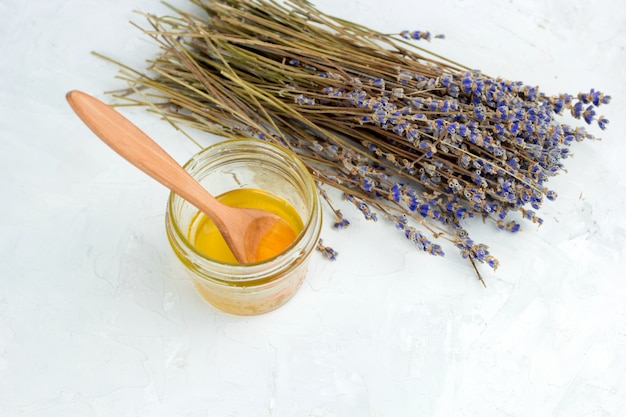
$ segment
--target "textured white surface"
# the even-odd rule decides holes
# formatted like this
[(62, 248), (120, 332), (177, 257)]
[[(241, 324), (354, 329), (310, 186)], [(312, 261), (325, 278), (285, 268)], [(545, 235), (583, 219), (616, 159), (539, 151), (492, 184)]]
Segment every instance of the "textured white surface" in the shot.
[[(539, 229), (526, 225), (524, 232), (512, 237), (479, 225), (470, 226), (475, 239), (488, 243), (503, 264), (496, 274), (483, 269), (489, 288), (479, 286), (470, 267), (450, 249), (446, 259), (435, 259), (416, 252), (385, 224), (368, 224), (348, 209), (353, 226), (342, 233), (325, 228), (324, 239), (341, 253), (337, 263), (315, 258), (305, 286), (287, 306), (261, 317), (238, 318), (215, 311), (197, 296), (169, 248), (162, 225), (167, 192), (104, 147), (70, 112), (63, 95), (76, 87), (103, 97), (103, 91), (119, 87), (114, 67), (88, 54), (93, 49), (140, 68), (156, 48), (127, 21), (144, 22), (132, 10), (161, 13), (165, 7), (157, 1), (50, 0), (45, 2), (0, 1), (0, 196), (0, 416), (520, 416), (626, 416), (626, 292), (625, 273), (626, 208), (624, 114), (626, 107), (626, 16), (621, 1), (588, 2), (567, 0), (490, 2), (473, 0), (447, 0), (438, 2), (353, 0), (315, 2), (321, 9), (388, 32), (424, 28), (448, 37), (426, 46), (487, 73), (537, 84), (547, 93), (600, 89), (615, 98), (604, 114), (612, 121), (601, 142), (575, 144), (575, 157), (567, 162), (569, 173), (550, 181), (561, 197), (541, 210), (547, 223)], [(139, 109), (125, 112), (183, 163), (197, 149), (159, 119)], [(187, 7), (185, 0), (171, 0), (176, 5)]]

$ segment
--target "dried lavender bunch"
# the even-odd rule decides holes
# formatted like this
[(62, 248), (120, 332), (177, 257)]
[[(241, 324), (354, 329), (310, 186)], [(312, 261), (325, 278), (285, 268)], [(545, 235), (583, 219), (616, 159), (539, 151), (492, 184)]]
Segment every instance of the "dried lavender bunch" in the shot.
[[(368, 219), (387, 218), (420, 250), (437, 256), (445, 253), (436, 238), (448, 239), (459, 249), (461, 256), (470, 260), (480, 279), (475, 260), (496, 269), (499, 264), (486, 245), (472, 240), (463, 226), (465, 218), (479, 217), (508, 232), (517, 232), (521, 227), (511, 214), (541, 225), (542, 219), (535, 214), (545, 199), (554, 200), (556, 193), (545, 186), (549, 178), (563, 171), (562, 160), (568, 157), (572, 142), (595, 138), (582, 127), (574, 127), (559, 121), (564, 114), (604, 129), (609, 121), (596, 114), (596, 108), (611, 101), (609, 96), (594, 90), (574, 96), (569, 94), (545, 95), (537, 87), (481, 74), (414, 45), (411, 40), (432, 38), (429, 32), (405, 31), (394, 37), (323, 13), (304, 0), (293, 0), (284, 4), (263, 0), (191, 0), (207, 14), (200, 17), (171, 8), (177, 15), (162, 17), (146, 14), (151, 29), (141, 29), (160, 43), (163, 51), (151, 62), (148, 73), (125, 68), (120, 75), (131, 87), (117, 97), (155, 109), (177, 127), (188, 126), (225, 136), (250, 136), (273, 141), (297, 153), (318, 182), (320, 191), (330, 204), (323, 185), (336, 187)], [(335, 208), (335, 228), (345, 228), (350, 222)], [(325, 252), (336, 253), (323, 245)]]

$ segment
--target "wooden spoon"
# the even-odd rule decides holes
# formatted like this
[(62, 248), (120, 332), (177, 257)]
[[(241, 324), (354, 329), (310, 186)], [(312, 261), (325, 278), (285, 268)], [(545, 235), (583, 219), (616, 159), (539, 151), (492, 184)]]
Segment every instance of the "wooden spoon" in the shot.
[(281, 219), (272, 213), (263, 210), (232, 207), (221, 203), (214, 197), (187, 172), (162, 148), (136, 126), (107, 104), (83, 92), (74, 90), (67, 93), (66, 98), (73, 110), (96, 135), (120, 155), (152, 178), (158, 181), (190, 203), (211, 218), (222, 235), (238, 262), (245, 264), (255, 262), (257, 250), (264, 237), (273, 234), (272, 230)]

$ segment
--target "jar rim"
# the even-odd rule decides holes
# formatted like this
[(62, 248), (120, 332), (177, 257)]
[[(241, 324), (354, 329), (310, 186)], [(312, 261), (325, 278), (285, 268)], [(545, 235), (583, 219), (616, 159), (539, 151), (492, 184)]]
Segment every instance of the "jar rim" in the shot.
[[(296, 238), (284, 250), (270, 258), (257, 262), (246, 264), (231, 263), (219, 261), (199, 250), (189, 240), (186, 232), (182, 230), (174, 214), (173, 207), (176, 199), (183, 199), (172, 191), (169, 196), (167, 207), (169, 222), (179, 242), (183, 245), (185, 250), (192, 253), (204, 262), (214, 267), (231, 269), (235, 278), (230, 280), (226, 279), (221, 281), (242, 283), (259, 279), (257, 273), (263, 271), (263, 275), (282, 269), (285, 265), (293, 262), (293, 256), (288, 256), (304, 238), (308, 229), (316, 226), (312, 223), (321, 221), (316, 218), (320, 217), (319, 208), (319, 202), (314, 181), (307, 168), (297, 156), (289, 150), (264, 140), (245, 138), (234, 138), (218, 142), (203, 149), (191, 157), (182, 167), (186, 170), (209, 153), (232, 146), (260, 146), (264, 149), (278, 154), (286, 158), (298, 168), (298, 179), (305, 183), (307, 192), (310, 196), (311, 202), (311, 208), (306, 219), (303, 219), (303, 227)], [(296, 259), (302, 255), (297, 254)]]

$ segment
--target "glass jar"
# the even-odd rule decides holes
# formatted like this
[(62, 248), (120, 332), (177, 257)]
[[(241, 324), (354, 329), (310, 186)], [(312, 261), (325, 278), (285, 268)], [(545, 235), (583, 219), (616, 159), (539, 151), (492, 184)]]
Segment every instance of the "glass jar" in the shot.
[(184, 165), (185, 169), (212, 194), (216, 196), (237, 188), (255, 188), (283, 198), (293, 206), (301, 218), (304, 227), (289, 247), (275, 257), (253, 264), (229, 264), (220, 262), (201, 252), (192, 244), (199, 216), (196, 208), (174, 193), (169, 196), (166, 215), (166, 232), (173, 250), (189, 272), (200, 295), (213, 306), (225, 312), (238, 315), (256, 315), (276, 309), (291, 299), (304, 280), (311, 255), (318, 242), (322, 221), (320, 202), (314, 182), (307, 169), (295, 155), (279, 147), (264, 141), (249, 139), (236, 139), (221, 142), (205, 149), (194, 156)]

